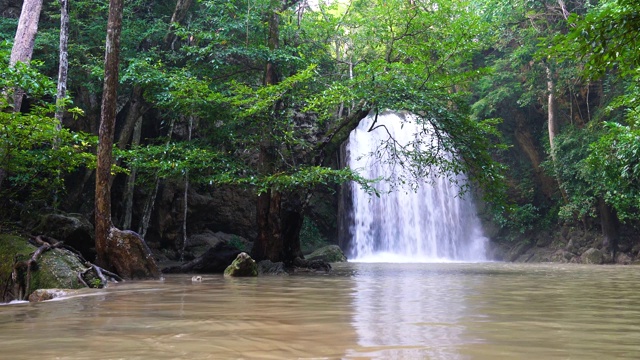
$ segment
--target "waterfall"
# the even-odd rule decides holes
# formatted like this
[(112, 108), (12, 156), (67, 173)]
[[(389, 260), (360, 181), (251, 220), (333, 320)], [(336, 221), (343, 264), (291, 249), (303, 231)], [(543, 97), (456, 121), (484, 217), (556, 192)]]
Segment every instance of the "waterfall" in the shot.
[(461, 174), (453, 181), (432, 171), (429, 179), (412, 182), (413, 188), (401, 182), (410, 176), (404, 168), (393, 162), (385, 160), (385, 148), (380, 146), (391, 136), (398, 146), (410, 146), (418, 138), (421, 149), (428, 149), (433, 140), (425, 138), (424, 132), (420, 133), (413, 115), (385, 111), (376, 118), (375, 130), (369, 131), (374, 120), (371, 115), (361, 121), (357, 129), (353, 130), (346, 146), (346, 162), (349, 167), (359, 172), (363, 177), (373, 179), (382, 177), (393, 180), (381, 181), (375, 185), (381, 197), (368, 194), (357, 185), (349, 185), (348, 195), (343, 197), (351, 204), (342, 204), (344, 217), (342, 229), (348, 232), (341, 242), (352, 260), (367, 262), (433, 262), (456, 261), (486, 261), (485, 246), (488, 240), (483, 233), (474, 203), (468, 195), (460, 195), (459, 186), (467, 181)]

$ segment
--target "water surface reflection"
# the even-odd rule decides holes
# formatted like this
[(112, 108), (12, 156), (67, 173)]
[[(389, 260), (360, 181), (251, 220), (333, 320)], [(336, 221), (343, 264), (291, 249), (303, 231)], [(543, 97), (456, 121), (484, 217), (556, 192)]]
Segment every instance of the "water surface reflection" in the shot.
[(358, 344), (364, 349), (353, 354), (385, 358), (405, 358), (460, 359), (457, 348), (461, 344), (478, 341), (466, 333), (463, 319), (474, 315), (468, 309), (467, 298), (475, 292), (475, 288), (482, 286), (481, 279), (450, 272), (450, 264), (405, 264), (401, 266), (397, 264), (354, 264), (358, 272), (355, 284), (353, 324), (358, 335)]
[(333, 274), (249, 279), (225, 279), (220, 276), (208, 276), (203, 283), (192, 283), (189, 276), (169, 276), (165, 281), (120, 284), (105, 290), (58, 301), (0, 306), (0, 358), (19, 359), (377, 359), (638, 359), (640, 353), (640, 267), (558, 265), (484, 264), (358, 264), (337, 265)]

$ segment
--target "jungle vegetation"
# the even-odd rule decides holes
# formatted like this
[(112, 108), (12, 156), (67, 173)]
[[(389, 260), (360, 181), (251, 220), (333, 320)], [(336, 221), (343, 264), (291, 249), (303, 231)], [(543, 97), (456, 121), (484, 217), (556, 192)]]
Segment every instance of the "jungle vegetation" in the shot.
[[(36, 209), (76, 210), (79, 199), (95, 201), (96, 224), (98, 242), (116, 225), (145, 235), (159, 183), (170, 179), (191, 186), (238, 186), (255, 191), (258, 233), (252, 253), (258, 259), (290, 261), (300, 254), (299, 235), (308, 198), (314, 190), (353, 180), (377, 194), (355, 169), (340, 169), (330, 159), (363, 116), (389, 109), (413, 112), (438, 139), (438, 148), (426, 153), (397, 148), (397, 161), (416, 170), (416, 177), (437, 167), (444, 176), (467, 173), (475, 192), (482, 195), (494, 220), (508, 233), (519, 234), (564, 223), (598, 225), (614, 247), (618, 225), (635, 226), (640, 218), (640, 73), (639, 0), (607, 0), (596, 2), (580, 0), (354, 0), (313, 2), (306, 0), (161, 0), (41, 2), (26, 0), (1, 9), (0, 32), (6, 41), (0, 43), (0, 210), (4, 224), (15, 220), (19, 213)], [(29, 13), (40, 12), (32, 45), (22, 43), (19, 10), (23, 6)], [(132, 220), (131, 214), (134, 187), (148, 194), (143, 218)], [(116, 176), (121, 180), (123, 205), (115, 209), (104, 207)], [(68, 60), (68, 76), (61, 77), (63, 57)], [(65, 6), (68, 10), (68, 32), (61, 37), (65, 22)], [(32, 56), (15, 55), (31, 45)], [(102, 253), (102, 264), (109, 265), (108, 252)], [(443, 151), (452, 152), (454, 157), (437, 156)], [(96, 181), (96, 193), (86, 190)]]

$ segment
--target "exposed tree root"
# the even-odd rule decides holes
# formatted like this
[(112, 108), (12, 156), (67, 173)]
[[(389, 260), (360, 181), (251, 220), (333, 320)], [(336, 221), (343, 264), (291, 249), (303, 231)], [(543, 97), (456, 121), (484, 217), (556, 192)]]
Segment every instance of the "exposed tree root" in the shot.
[[(15, 258), (12, 274), (11, 276), (14, 288), (13, 293), (18, 300), (24, 300), (28, 298), (31, 284), (32, 271), (38, 270), (38, 262), (41, 256), (46, 252), (53, 249), (60, 248), (66, 249), (75, 255), (86, 268), (85, 270), (77, 272), (77, 278), (80, 284), (90, 288), (101, 288), (106, 286), (110, 282), (120, 282), (124, 280), (121, 277), (114, 273), (104, 269), (86, 260), (78, 251), (58, 240), (42, 235), (30, 237), (29, 242), (33, 245), (39, 247), (31, 255), (28, 260), (19, 261)], [(98, 283), (95, 279), (99, 279)]]

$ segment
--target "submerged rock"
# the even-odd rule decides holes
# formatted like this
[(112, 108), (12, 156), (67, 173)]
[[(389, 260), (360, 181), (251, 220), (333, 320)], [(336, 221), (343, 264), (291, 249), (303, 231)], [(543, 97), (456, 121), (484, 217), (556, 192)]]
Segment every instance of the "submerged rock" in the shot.
[(306, 256), (306, 260), (322, 260), (329, 263), (334, 262), (346, 262), (347, 258), (342, 251), (339, 246), (335, 245), (329, 245), (318, 249), (312, 253)]
[(258, 276), (258, 267), (255, 261), (245, 252), (241, 252), (232, 263), (232, 264), (227, 267), (224, 272), (224, 277), (253, 277)]
[(38, 302), (50, 300), (57, 298), (69, 296), (77, 293), (77, 290), (61, 289), (38, 289), (30, 294), (28, 300), (31, 302)]

